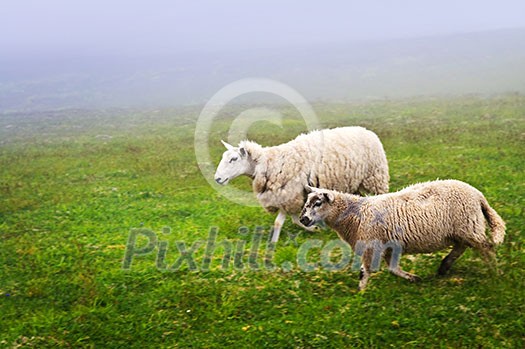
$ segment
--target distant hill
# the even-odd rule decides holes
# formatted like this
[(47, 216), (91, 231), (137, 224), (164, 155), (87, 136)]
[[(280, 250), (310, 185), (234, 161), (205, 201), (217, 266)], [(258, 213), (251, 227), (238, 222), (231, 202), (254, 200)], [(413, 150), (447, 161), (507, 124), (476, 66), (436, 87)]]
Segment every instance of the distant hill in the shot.
[(525, 93), (525, 28), (411, 39), (341, 43), (311, 47), (285, 47), (233, 52), (192, 52), (165, 54), (139, 53), (135, 56), (106, 55), (102, 53), (78, 54), (41, 53), (20, 55), (9, 54), (0, 56), (0, 112), (13, 111), (30, 111), (63, 108), (139, 107), (159, 107), (205, 103), (214, 93), (226, 84), (241, 78), (262, 77), (274, 79), (289, 84), (310, 100), (345, 100), (407, 97), (417, 95), (452, 95), (472, 93), (489, 94), (515, 91)]

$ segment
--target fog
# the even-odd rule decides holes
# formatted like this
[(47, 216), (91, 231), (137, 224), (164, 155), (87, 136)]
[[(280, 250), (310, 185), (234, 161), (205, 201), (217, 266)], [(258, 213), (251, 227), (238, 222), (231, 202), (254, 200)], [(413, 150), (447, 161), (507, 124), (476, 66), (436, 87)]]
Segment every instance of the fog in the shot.
[(414, 1), (335, 1), (329, 2), (273, 1), (156, 1), (142, 2), (93, 0), (77, 2), (64, 0), (32, 1), (3, 1), (0, 6), (0, 111), (72, 107), (145, 106), (205, 103), (217, 89), (236, 79), (256, 76), (271, 78), (287, 83), (301, 92), (310, 100), (397, 97), (426, 94), (495, 93), (513, 91), (525, 91), (525, 16), (525, 1)]
[(382, 1), (334, 1), (322, 3), (317, 1), (193, 1), (104, 1), (35, 0), (31, 1), (3, 1), (0, 8), (0, 46), (7, 50), (22, 51), (52, 51), (151, 53), (217, 49), (234, 50), (249, 48), (266, 48), (294, 45), (333, 43), (360, 40), (415, 37), (518, 27), (525, 27), (525, 2), (518, 0), (487, 1), (463, 0), (420, 1), (416, 0)]

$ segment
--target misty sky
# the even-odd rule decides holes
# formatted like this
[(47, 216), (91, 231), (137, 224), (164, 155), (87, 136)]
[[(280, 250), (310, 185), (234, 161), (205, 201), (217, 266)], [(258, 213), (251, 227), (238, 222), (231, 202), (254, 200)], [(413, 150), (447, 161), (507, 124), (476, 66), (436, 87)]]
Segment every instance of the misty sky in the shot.
[(7, 0), (0, 3), (0, 50), (6, 52), (60, 52), (64, 51), (146, 53), (191, 51), (195, 50), (257, 48), (324, 43), (338, 43), (353, 40), (416, 37), (436, 34), (470, 32), (503, 28), (525, 27), (525, 0), (501, 0), (497, 1), (475, 0), (451, 0), (427, 1), (415, 0), (347, 1), (248, 1), (234, 0), (212, 1), (120, 1), (97, 0), (83, 1), (59, 0)]

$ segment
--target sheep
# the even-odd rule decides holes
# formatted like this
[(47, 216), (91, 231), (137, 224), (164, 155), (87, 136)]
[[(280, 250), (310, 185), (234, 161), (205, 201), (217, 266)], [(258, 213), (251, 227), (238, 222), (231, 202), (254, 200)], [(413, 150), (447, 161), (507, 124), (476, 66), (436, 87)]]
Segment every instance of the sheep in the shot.
[(226, 149), (215, 173), (215, 181), (221, 185), (225, 185), (231, 180), (241, 175), (246, 175), (252, 178), (253, 190), (263, 208), (271, 213), (278, 212), (273, 227), (272, 242), (276, 243), (287, 214), (291, 215), (293, 222), (303, 228), (311, 230), (300, 223), (298, 217), (307, 197), (304, 187), (309, 184), (351, 193), (360, 193), (380, 194), (388, 192), (389, 177), (387, 160), (382, 144), (376, 134), (362, 127), (341, 127), (337, 128), (313, 131), (307, 134), (302, 134), (287, 143), (266, 148), (252, 141), (241, 141), (237, 148), (221, 140)]
[[(310, 192), (301, 214), (300, 222), (308, 227), (321, 221), (337, 232), (338, 236), (349, 244), (356, 254), (362, 254), (359, 289), (363, 290), (366, 286), (370, 273), (373, 258), (379, 268), (381, 253), (392, 273), (413, 282), (420, 278), (401, 269), (398, 264), (400, 253), (414, 254), (435, 252), (453, 246), (452, 250), (442, 261), (438, 270), (439, 275), (446, 274), (456, 259), (462, 255), (468, 246), (480, 251), (487, 260), (495, 259), (494, 247), (503, 242), (505, 234), (505, 223), (495, 210), (490, 206), (481, 192), (468, 184), (457, 180), (438, 180), (413, 185), (397, 192), (374, 196), (362, 197), (330, 190), (306, 187)], [(492, 234), (489, 238), (485, 232), (485, 218)]]

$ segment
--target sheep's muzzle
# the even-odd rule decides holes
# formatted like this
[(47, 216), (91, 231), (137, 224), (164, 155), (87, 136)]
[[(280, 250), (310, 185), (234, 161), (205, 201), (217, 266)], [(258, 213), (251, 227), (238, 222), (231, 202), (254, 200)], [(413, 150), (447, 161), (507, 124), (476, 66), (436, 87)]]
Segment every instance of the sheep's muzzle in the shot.
[(302, 216), (300, 219), (301, 224), (302, 224), (307, 227), (311, 226), (313, 224), (313, 220), (312, 220), (309, 218), (305, 216)]

